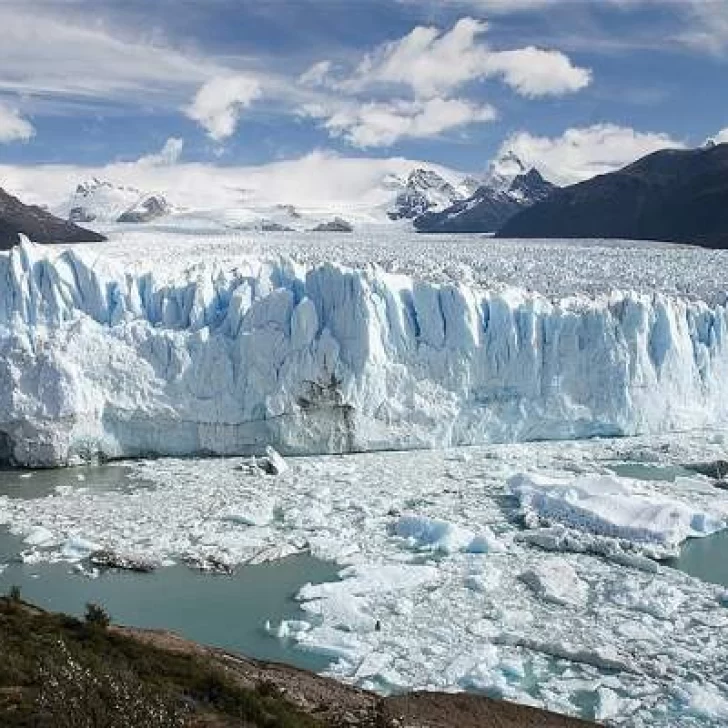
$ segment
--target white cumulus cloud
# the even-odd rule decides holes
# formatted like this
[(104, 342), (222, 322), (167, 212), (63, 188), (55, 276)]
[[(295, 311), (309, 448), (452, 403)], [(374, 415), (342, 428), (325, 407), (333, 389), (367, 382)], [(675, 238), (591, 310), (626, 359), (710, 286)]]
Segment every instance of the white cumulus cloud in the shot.
[(715, 135), (711, 137), (708, 141), (714, 142), (715, 144), (728, 143), (728, 128), (724, 128)]
[(423, 101), (396, 100), (383, 102), (343, 103), (327, 109), (326, 105), (310, 105), (303, 110), (306, 115), (323, 120), (323, 125), (333, 136), (342, 137), (355, 147), (362, 148), (389, 146), (402, 139), (434, 137), (447, 131), (474, 123), (491, 121), (497, 117), (493, 106), (476, 104), (462, 99), (428, 99)]
[(214, 77), (201, 86), (190, 105), (186, 109), (186, 114), (204, 128), (212, 139), (219, 142), (231, 136), (235, 130), (242, 110), (248, 107), (262, 95), (262, 86), (257, 79), (244, 75)]
[(0, 104), (0, 143), (8, 143), (18, 141), (28, 141), (35, 133), (33, 125), (19, 114), (16, 110)]
[(570, 184), (618, 169), (649, 153), (665, 148), (683, 148), (684, 144), (664, 133), (642, 132), (612, 124), (600, 124), (582, 128), (569, 128), (559, 137), (545, 137), (535, 136), (527, 132), (520, 132), (507, 139), (501, 147), (501, 153), (512, 151), (526, 164), (538, 168), (548, 179), (561, 184)]
[(500, 74), (505, 82), (519, 94), (526, 97), (557, 96), (577, 91), (589, 85), (592, 77), (590, 70), (574, 66), (568, 57), (561, 52), (544, 50), (532, 46), (521, 49), (491, 53), (485, 62), (485, 67), (494, 74)]
[(139, 164), (144, 165), (156, 166), (173, 165), (179, 161), (184, 147), (184, 141), (182, 138), (170, 137), (166, 141), (160, 151), (155, 153), (143, 156), (138, 161)]
[(409, 86), (418, 98), (433, 98), (449, 94), (468, 82), (495, 77), (499, 77), (518, 93), (529, 97), (566, 94), (580, 90), (591, 82), (591, 71), (575, 66), (567, 56), (559, 51), (528, 47), (502, 51), (491, 50), (481, 39), (488, 29), (488, 23), (468, 17), (459, 20), (449, 31), (443, 32), (433, 27), (418, 26), (401, 39), (382, 45), (364, 58), (355, 69), (351, 78), (340, 83), (340, 88), (354, 92), (376, 84), (399, 84)]

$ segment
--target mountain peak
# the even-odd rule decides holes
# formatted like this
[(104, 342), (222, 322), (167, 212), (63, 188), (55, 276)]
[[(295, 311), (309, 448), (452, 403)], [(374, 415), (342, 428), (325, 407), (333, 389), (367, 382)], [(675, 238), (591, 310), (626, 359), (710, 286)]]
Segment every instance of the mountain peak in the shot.
[(440, 189), (450, 186), (448, 182), (440, 175), (436, 172), (432, 170), (424, 168), (414, 168), (407, 178), (406, 186), (411, 188), (423, 190), (434, 189)]
[(404, 187), (396, 197), (393, 209), (388, 212), (389, 219), (396, 220), (404, 218), (412, 219), (428, 211), (438, 209), (444, 209), (457, 200), (462, 199), (462, 195), (445, 179), (438, 173), (433, 170), (420, 167), (412, 170), (408, 176)]
[(516, 154), (513, 150), (508, 150), (490, 162), (483, 181), (485, 185), (497, 191), (506, 192), (514, 180), (518, 176), (528, 172), (528, 168)]

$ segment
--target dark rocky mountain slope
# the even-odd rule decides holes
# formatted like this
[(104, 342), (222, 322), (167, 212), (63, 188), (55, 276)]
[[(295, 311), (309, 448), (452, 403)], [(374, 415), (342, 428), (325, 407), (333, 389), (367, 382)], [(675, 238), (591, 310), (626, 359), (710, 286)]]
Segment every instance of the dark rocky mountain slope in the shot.
[(616, 238), (687, 243), (714, 248), (728, 248), (728, 144), (708, 146), (694, 150), (662, 150), (647, 156), (619, 171), (599, 176), (576, 185), (557, 190), (544, 201), (520, 212), (505, 223), (498, 233), (499, 237), (524, 238)]
[(454, 203), (443, 211), (426, 213), (415, 219), (414, 226), (419, 232), (442, 233), (493, 233), (502, 227), (504, 223), (522, 210), (546, 198), (557, 188), (551, 183), (544, 179), (535, 168), (517, 175), (504, 187), (493, 186), (487, 183), (477, 189), (471, 197)]
[(0, 188), (0, 250), (6, 250), (11, 248), (19, 242), (19, 233), (24, 234), (34, 242), (41, 243), (94, 242), (102, 241), (106, 239), (103, 235), (83, 228), (55, 216), (40, 207), (26, 205)]

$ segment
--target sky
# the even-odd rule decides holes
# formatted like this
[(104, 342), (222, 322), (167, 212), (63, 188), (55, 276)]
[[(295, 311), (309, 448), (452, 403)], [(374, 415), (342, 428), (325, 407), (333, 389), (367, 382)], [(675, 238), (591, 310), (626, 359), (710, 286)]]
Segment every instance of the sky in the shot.
[(698, 146), (708, 138), (728, 141), (728, 0), (0, 0), (3, 42), (0, 46), (0, 166), (52, 165), (102, 166), (143, 160), (146, 165), (258, 166), (314, 157), (425, 160), (454, 169), (478, 172), (495, 156), (510, 148), (559, 183), (569, 183), (616, 168), (660, 147)]

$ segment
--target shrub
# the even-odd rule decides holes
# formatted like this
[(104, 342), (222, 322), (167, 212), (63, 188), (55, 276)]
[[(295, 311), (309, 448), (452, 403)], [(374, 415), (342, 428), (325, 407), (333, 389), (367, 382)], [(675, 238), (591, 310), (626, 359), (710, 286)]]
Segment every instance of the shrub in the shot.
[(88, 626), (102, 629), (106, 629), (110, 624), (111, 620), (109, 615), (103, 607), (94, 603), (86, 603), (85, 621)]

